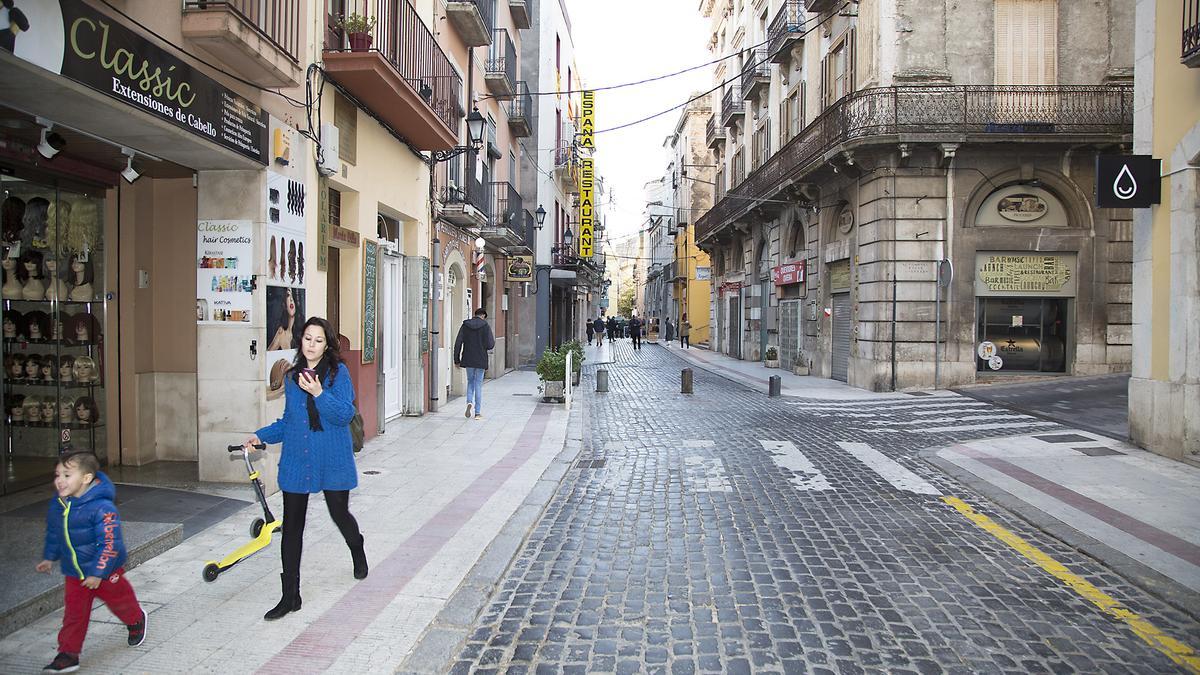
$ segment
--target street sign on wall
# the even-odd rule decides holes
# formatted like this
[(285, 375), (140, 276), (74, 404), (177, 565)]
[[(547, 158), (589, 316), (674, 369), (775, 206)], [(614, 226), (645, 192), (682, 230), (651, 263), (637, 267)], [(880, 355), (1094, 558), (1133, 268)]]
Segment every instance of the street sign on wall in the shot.
[(1146, 208), (1161, 202), (1161, 160), (1148, 155), (1098, 155), (1096, 161), (1096, 203), (1099, 208)]

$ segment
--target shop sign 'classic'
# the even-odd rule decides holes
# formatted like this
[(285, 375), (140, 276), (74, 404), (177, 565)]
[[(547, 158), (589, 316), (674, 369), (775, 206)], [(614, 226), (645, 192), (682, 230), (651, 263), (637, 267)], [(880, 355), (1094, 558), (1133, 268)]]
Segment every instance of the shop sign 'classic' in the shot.
[(24, 9), (30, 28), (15, 38), (12, 52), (14, 56), (80, 83), (262, 164), (267, 164), (267, 113), (257, 106), (121, 24), (76, 0), (38, 2)]

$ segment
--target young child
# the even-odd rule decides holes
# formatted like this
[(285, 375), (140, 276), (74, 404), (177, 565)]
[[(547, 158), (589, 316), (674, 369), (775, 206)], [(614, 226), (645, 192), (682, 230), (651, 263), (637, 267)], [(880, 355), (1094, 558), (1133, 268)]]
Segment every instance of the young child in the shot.
[(72, 452), (61, 456), (55, 471), (54, 487), (58, 496), (49, 505), (43, 560), (35, 566), (38, 572), (48, 573), (58, 560), (65, 578), (63, 626), (58, 635), (58, 655), (42, 672), (64, 673), (78, 671), (80, 654), (87, 630), (94, 598), (100, 598), (128, 628), (128, 645), (137, 647), (145, 640), (147, 615), (141, 607), (122, 567), (126, 556), (115, 499), (115, 486), (99, 469), (98, 458), (90, 452)]

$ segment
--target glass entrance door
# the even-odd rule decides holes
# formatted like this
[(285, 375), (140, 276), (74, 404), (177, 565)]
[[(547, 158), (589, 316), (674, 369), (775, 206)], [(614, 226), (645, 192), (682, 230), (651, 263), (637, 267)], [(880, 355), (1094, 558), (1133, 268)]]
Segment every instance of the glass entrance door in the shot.
[(978, 317), (978, 342), (989, 341), (995, 345), (1000, 362), (986, 361), (977, 356), (977, 370), (981, 372), (1066, 372), (1069, 331), (1068, 298), (1006, 298), (989, 297), (979, 298)]

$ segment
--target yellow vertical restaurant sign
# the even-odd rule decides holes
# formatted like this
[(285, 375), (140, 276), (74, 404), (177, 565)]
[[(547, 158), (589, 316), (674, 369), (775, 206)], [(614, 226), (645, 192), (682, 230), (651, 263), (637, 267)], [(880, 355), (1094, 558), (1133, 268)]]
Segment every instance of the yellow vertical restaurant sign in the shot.
[(581, 120), (579, 146), (582, 148), (595, 149), (593, 133), (595, 129), (594, 114), (594, 91), (590, 90), (583, 90), (581, 93)]
[(580, 201), (580, 211), (579, 232), (577, 237), (578, 245), (578, 255), (582, 258), (592, 258), (594, 253), (594, 174), (593, 159), (589, 157), (581, 158), (581, 170), (579, 175)]

